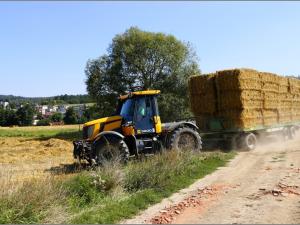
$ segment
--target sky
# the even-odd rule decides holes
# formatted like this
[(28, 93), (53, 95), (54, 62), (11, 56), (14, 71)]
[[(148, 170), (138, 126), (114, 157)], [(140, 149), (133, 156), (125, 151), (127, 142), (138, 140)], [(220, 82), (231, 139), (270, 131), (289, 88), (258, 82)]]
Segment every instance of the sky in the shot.
[(101, 2), (71, 1), (61, 2), (53, 1), (11, 2), (0, 1), (0, 94), (8, 94), (31, 97), (53, 96), (63, 94), (86, 94), (84, 69), (88, 59), (94, 59), (106, 53), (108, 47), (113, 37), (124, 32), (132, 26), (136, 26), (143, 30), (155, 32), (162, 32), (175, 35), (178, 39), (191, 43), (198, 55), (200, 68), (203, 74), (229, 68), (252, 68), (284, 75), (300, 75), (299, 55), (300, 51), (300, 2), (215, 2), (169, 2), (139, 2), (135, 1), (127, 2)]

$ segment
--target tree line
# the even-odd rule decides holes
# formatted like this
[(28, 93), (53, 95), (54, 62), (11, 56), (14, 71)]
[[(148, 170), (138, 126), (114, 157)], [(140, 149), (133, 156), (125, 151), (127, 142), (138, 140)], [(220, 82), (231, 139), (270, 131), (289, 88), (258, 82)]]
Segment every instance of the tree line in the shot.
[(52, 123), (76, 124), (81, 124), (93, 119), (99, 118), (99, 115), (97, 107), (93, 106), (84, 109), (82, 115), (80, 116), (76, 113), (73, 107), (69, 107), (64, 115), (60, 113), (54, 113), (48, 117), (43, 117), (42, 113), (37, 112), (32, 104), (27, 104), (17, 110), (9, 108), (4, 109), (3, 107), (0, 107), (0, 126), (30, 126), (33, 124), (34, 116), (38, 120), (37, 125), (40, 126), (46, 126)]
[(93, 101), (91, 97), (87, 94), (83, 95), (70, 95), (64, 94), (66, 95), (61, 95), (50, 97), (27, 97), (8, 95), (0, 95), (0, 101), (6, 101), (10, 103), (11, 107), (12, 108), (16, 108), (16, 105), (25, 104), (31, 104), (48, 105), (69, 104), (81, 104), (90, 103)]

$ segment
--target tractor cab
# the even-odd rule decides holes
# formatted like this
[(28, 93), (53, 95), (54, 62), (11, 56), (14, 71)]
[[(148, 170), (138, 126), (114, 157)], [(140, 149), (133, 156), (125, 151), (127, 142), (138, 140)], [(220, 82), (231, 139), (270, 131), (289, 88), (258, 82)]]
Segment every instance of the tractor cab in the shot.
[(119, 102), (116, 114), (121, 116), (123, 118), (122, 125), (122, 134), (125, 136), (135, 135), (140, 136), (153, 134), (157, 134), (161, 133), (161, 123), (158, 110), (157, 99), (157, 95), (161, 92), (158, 90), (148, 90), (146, 91), (142, 91), (132, 92), (128, 94), (119, 97)]

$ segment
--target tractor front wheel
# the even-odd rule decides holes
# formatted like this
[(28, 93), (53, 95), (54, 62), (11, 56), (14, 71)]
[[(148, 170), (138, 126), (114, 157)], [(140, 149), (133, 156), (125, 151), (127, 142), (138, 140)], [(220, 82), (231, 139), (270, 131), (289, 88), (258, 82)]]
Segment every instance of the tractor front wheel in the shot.
[(96, 142), (93, 147), (92, 162), (97, 165), (103, 165), (107, 163), (126, 163), (129, 159), (129, 149), (127, 145), (124, 141), (125, 140), (117, 140), (111, 141), (107, 139), (103, 138), (102, 139)]

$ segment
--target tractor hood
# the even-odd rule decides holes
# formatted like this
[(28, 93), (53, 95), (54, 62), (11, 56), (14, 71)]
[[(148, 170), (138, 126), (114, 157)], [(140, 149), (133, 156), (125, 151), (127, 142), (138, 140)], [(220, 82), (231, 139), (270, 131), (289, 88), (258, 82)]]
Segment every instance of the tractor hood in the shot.
[(116, 120), (120, 120), (123, 118), (120, 116), (112, 116), (110, 117), (106, 117), (90, 121), (84, 124), (83, 127), (89, 126), (102, 123), (112, 122)]
[(83, 125), (83, 137), (84, 139), (93, 140), (97, 135), (103, 131), (111, 131), (120, 129), (121, 127), (122, 120), (122, 116), (113, 116), (109, 117), (106, 117), (98, 119), (91, 121), (88, 122)]

